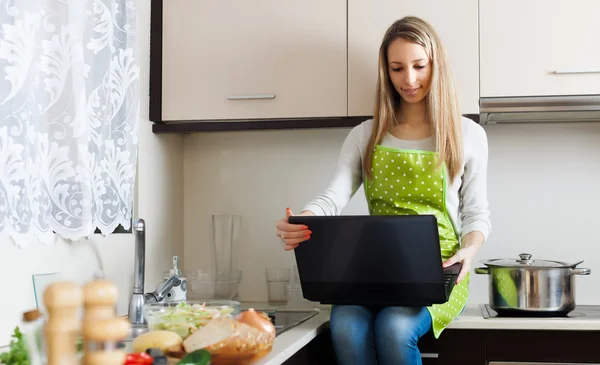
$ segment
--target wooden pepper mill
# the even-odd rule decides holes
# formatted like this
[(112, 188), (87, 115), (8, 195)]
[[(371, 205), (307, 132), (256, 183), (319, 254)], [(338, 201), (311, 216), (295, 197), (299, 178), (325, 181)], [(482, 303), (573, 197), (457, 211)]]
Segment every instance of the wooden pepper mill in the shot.
[(80, 287), (74, 283), (64, 282), (57, 282), (48, 286), (44, 293), (44, 303), (48, 312), (48, 318), (44, 327), (44, 331), (47, 348), (47, 365), (79, 365), (76, 349), (76, 340), (80, 329), (79, 312), (82, 302), (82, 291)]
[(95, 280), (87, 284), (83, 287), (84, 315), (84, 320), (101, 319), (111, 318), (115, 317), (115, 307), (118, 297), (118, 289), (113, 283), (107, 280), (99, 279), (101, 280)]
[(125, 362), (126, 354), (124, 347), (120, 346), (120, 342), (128, 337), (131, 325), (127, 319), (116, 317), (115, 312), (115, 307), (118, 296), (118, 289), (114, 284), (107, 280), (96, 280), (85, 285), (83, 292), (84, 294), (84, 314), (82, 322), (82, 332), (84, 343), (84, 348), (83, 365), (121, 365)]

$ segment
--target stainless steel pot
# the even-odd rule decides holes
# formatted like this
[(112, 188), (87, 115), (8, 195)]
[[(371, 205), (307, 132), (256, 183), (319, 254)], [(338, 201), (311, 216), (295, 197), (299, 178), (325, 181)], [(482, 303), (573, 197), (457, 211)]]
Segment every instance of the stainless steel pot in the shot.
[(560, 316), (568, 314), (575, 308), (575, 275), (589, 275), (592, 270), (583, 268), (575, 268), (584, 261), (573, 263), (568, 263), (556, 261), (540, 260), (531, 260), (531, 254), (524, 253), (519, 255), (519, 259), (491, 259), (483, 262), (486, 267), (475, 268), (475, 273), (489, 275), (489, 306), (501, 315), (550, 316)]

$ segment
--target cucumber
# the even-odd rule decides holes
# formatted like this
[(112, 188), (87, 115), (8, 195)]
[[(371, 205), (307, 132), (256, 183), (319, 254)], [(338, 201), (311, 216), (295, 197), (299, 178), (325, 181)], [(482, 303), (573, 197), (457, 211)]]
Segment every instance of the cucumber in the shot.
[(211, 354), (207, 350), (201, 349), (188, 354), (181, 359), (176, 365), (211, 365)]

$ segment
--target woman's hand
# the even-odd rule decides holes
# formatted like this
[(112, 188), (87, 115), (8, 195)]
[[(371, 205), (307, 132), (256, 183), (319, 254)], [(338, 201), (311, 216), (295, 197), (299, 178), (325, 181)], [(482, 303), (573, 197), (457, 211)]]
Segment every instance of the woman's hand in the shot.
[[(276, 222), (276, 235), (284, 242), (284, 250), (288, 251), (296, 248), (302, 242), (309, 239), (311, 232), (306, 225), (292, 224), (288, 223), (288, 217), (293, 216), (291, 209), (286, 208), (286, 217)], [(314, 215), (314, 213), (308, 211), (304, 211), (299, 215)]]
[(443, 267), (445, 268), (458, 262), (462, 262), (462, 267), (457, 279), (457, 284), (461, 282), (471, 269), (472, 263), (478, 251), (484, 242), (484, 237), (482, 233), (478, 231), (473, 231), (463, 237), (463, 248), (457, 251), (455, 255), (450, 258), (443, 263)]

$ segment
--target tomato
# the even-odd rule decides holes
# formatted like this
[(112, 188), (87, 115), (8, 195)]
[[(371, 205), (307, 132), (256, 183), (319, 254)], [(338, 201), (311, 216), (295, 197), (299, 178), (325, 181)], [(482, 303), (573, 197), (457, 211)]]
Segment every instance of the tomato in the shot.
[(144, 352), (140, 352), (142, 353), (137, 353), (127, 354), (125, 361), (123, 365), (152, 365), (154, 361), (152, 357), (148, 354)]

